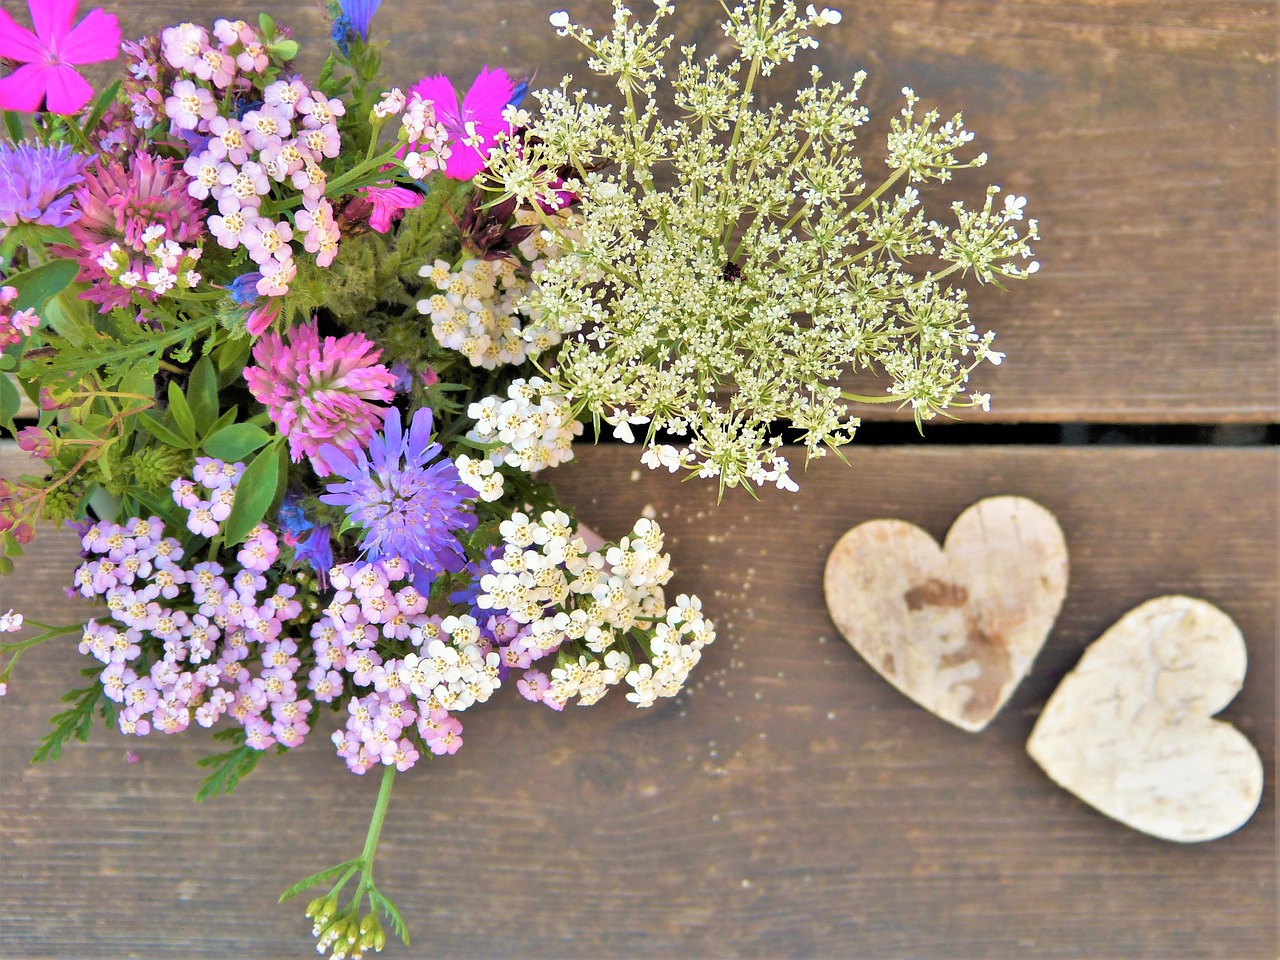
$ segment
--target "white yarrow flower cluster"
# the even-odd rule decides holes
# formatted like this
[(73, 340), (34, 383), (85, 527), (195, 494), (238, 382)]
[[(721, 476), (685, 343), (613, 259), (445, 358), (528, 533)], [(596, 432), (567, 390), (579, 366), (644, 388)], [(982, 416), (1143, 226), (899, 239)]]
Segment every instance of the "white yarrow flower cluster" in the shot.
[[(540, 311), (530, 308), (526, 299), (547, 264), (561, 257), (563, 244), (575, 237), (572, 219), (565, 213), (553, 218), (557, 230), (535, 229), (517, 247), (521, 260), (505, 257), (492, 260), (469, 258), (456, 269), (442, 259), (422, 267), (418, 273), (433, 285), (438, 292), (417, 302), (419, 312), (431, 318), (433, 336), (445, 347), (459, 351), (474, 365), (490, 370), (501, 364), (520, 364), (553, 348), (561, 342), (560, 328), (540, 322)], [(529, 210), (516, 213), (516, 226), (537, 226), (542, 220)]]
[(547, 696), (560, 704), (576, 697), (582, 706), (597, 702), (611, 687), (625, 681), (632, 689), (627, 698), (642, 707), (679, 692), (704, 647), (715, 640), (714, 626), (702, 614), (698, 599), (682, 596), (668, 609), (662, 589), (671, 577), (670, 556), (663, 552), (664, 536), (656, 521), (641, 518), (628, 537), (602, 551), (589, 551), (583, 538), (574, 536), (567, 514), (548, 510), (537, 520), (518, 512), (500, 526), (504, 552), (492, 562), (492, 572), (481, 579), (477, 607), (506, 614), (531, 628), (526, 644), (543, 652), (560, 651)]
[(489, 453), (489, 460), (496, 465), (505, 464), (531, 473), (569, 461), (573, 458), (572, 442), (583, 432), (583, 425), (575, 419), (569, 401), (558, 395), (540, 376), (526, 380), (520, 377), (510, 384), (506, 400), (493, 395), (470, 405), (467, 414), (477, 422), (467, 435), (468, 439), (485, 444), (494, 444)]
[(455, 465), (463, 482), (476, 491), (480, 499), (486, 502), (492, 502), (501, 498), (504, 487), (503, 474), (496, 472), (494, 462), (488, 459), (476, 460), (464, 454), (455, 458)]

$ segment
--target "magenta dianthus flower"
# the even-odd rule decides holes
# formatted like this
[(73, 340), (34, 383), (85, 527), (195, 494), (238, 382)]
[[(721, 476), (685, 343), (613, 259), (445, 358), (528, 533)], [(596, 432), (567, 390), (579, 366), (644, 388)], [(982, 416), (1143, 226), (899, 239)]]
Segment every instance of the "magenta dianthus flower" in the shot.
[(378, 361), (382, 352), (360, 332), (321, 340), (315, 319), (310, 323), (290, 328), (286, 339), (270, 332), (256, 343), (252, 353), (256, 365), (245, 369), (245, 378), (254, 397), (267, 408), (274, 423), (289, 442), (291, 458), (295, 463), (308, 456), (318, 475), (327, 476), (331, 470), (319, 455), (321, 447), (329, 444), (344, 452), (356, 452), (366, 445), (388, 412), (375, 403), (392, 401), (395, 376)]
[(450, 156), (445, 160), (444, 171), (449, 178), (469, 181), (485, 168), (497, 134), (511, 129), (503, 114), (515, 90), (515, 82), (501, 69), (491, 70), (485, 65), (460, 103), (453, 82), (443, 75), (425, 77), (410, 90), (433, 104), (436, 119), (449, 134)]
[(79, 0), (27, 0), (35, 33), (19, 25), (8, 12), (0, 8), (0, 57), (22, 64), (11, 75), (0, 80), (0, 109), (29, 113), (36, 111), (43, 101), (48, 112), (63, 115), (76, 114), (92, 97), (93, 89), (73, 66), (115, 59), (120, 47), (121, 33), (116, 15), (95, 8), (73, 29), (72, 23)]

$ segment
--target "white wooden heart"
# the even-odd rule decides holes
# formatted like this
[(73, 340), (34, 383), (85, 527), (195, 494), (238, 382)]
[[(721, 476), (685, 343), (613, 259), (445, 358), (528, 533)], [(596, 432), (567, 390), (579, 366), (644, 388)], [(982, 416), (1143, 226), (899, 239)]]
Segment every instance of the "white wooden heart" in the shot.
[(1147, 602), (1126, 613), (1086, 650), (1078, 665), (1060, 684), (1045, 707), (1026, 746), (1029, 753), (1055, 782), (1103, 813), (1139, 831), (1172, 841), (1195, 842), (1216, 839), (1241, 827), (1256, 810), (1263, 788), (1263, 766), (1255, 749), (1236, 728), (1210, 717), (1222, 710), (1241, 689), (1247, 667), (1246, 644), (1237, 626), (1226, 614), (1203, 599), (1167, 595)]
[(873, 520), (847, 531), (830, 553), (825, 570), (825, 593), (831, 617), (847, 640), (877, 672), (910, 698), (942, 718), (968, 731), (982, 730), (1002, 707), (1029, 668), (1046, 638), (1065, 596), (1068, 574), (1066, 543), (1055, 517), (1039, 504), (1021, 497), (1004, 496), (985, 499), (970, 506), (955, 521), (942, 548), (923, 529), (899, 520)]

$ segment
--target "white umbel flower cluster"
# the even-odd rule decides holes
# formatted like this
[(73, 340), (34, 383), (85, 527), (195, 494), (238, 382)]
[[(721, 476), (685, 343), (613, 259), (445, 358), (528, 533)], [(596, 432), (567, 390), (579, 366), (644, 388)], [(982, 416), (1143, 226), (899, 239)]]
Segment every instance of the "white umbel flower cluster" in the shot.
[(489, 450), (489, 461), (496, 465), (504, 464), (532, 473), (573, 459), (572, 443), (583, 431), (582, 423), (574, 419), (572, 409), (568, 401), (550, 389), (550, 385), (539, 376), (526, 380), (520, 377), (510, 384), (506, 399), (492, 395), (469, 405), (468, 414), (477, 423), (467, 434), (468, 439), (485, 444), (496, 444)]
[(567, 514), (548, 510), (537, 520), (518, 512), (500, 526), (504, 552), (492, 562), (492, 572), (481, 579), (477, 607), (506, 614), (531, 628), (526, 644), (543, 652), (560, 651), (547, 697), (562, 704), (576, 697), (582, 706), (597, 702), (611, 687), (625, 681), (632, 689), (627, 698), (642, 707), (680, 691), (703, 648), (715, 640), (714, 625), (703, 616), (699, 599), (681, 595), (675, 606), (667, 607), (662, 587), (671, 579), (670, 556), (663, 552), (664, 535), (656, 522), (641, 518), (628, 537), (602, 551), (589, 551), (583, 538), (574, 536)]
[[(647, 19), (615, 0), (612, 27), (598, 33), (558, 11), (551, 24), (586, 49), (587, 67), (617, 87), (612, 104), (568, 86), (534, 92), (540, 108), (523, 136), (502, 141), (480, 183), (523, 204), (549, 203), (553, 190), (577, 194), (576, 239), (540, 273), (527, 307), (566, 338), (548, 376), (578, 411), (625, 429), (647, 423), (644, 463), (712, 478), (724, 487), (771, 484), (794, 489), (774, 425), (784, 422), (798, 432), (809, 457), (819, 457), (853, 439), (860, 405), (887, 403), (910, 409), (919, 423), (955, 406), (987, 406), (989, 397), (969, 390), (975, 367), (1002, 357), (970, 319), (966, 281), (998, 284), (1036, 273), (1031, 246), (1039, 235), (1020, 195), (999, 202), (993, 186), (979, 211), (958, 202), (925, 208), (923, 185), (948, 185), (956, 173), (985, 164), (961, 118), (924, 108), (910, 88), (883, 145), (884, 163), (865, 160), (862, 138), (870, 113), (859, 97), (865, 73), (831, 83), (815, 65), (791, 102), (764, 102), (758, 82), (817, 45), (812, 33), (841, 23), (839, 11), (780, 0), (725, 5), (724, 35), (732, 54), (704, 55), (705, 44), (677, 46), (661, 27), (673, 7), (661, 0)], [(877, 374), (884, 386), (868, 395), (848, 390), (850, 374)]]

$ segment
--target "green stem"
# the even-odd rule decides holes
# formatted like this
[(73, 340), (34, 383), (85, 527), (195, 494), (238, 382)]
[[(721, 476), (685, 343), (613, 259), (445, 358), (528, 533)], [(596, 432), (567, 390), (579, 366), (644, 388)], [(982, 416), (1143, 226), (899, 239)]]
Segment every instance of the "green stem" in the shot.
[(360, 858), (362, 869), (362, 885), (371, 877), (372, 867), (381, 832), (383, 827), (395, 776), (397, 771), (394, 764), (387, 764), (384, 768), (383, 777), (368, 832), (365, 845)]

